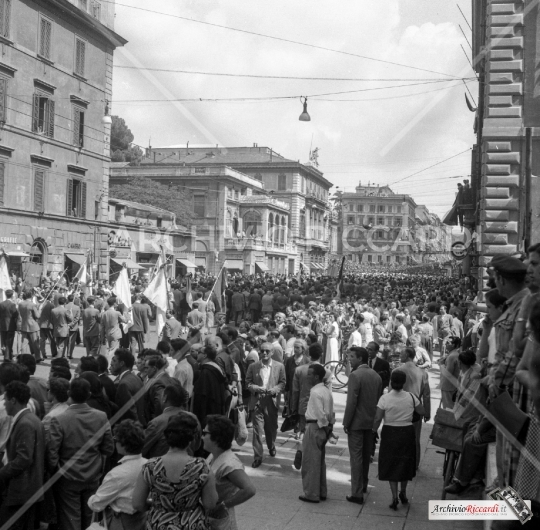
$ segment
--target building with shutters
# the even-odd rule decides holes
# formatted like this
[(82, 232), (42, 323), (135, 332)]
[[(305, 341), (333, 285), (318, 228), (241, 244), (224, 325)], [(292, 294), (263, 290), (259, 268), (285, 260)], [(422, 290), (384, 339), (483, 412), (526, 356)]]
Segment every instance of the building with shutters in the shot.
[(0, 0), (0, 45), (2, 49), (0, 60), (0, 248), (7, 252), (10, 268), (29, 283), (37, 283), (42, 275), (61, 273), (91, 251), (98, 276), (108, 276), (108, 192), (110, 125), (101, 123), (112, 95), (112, 67), (114, 50), (127, 42), (114, 31), (114, 3), (85, 0)]
[[(196, 188), (200, 182), (201, 193), (194, 192), (194, 211), (210, 212), (212, 229), (221, 235), (209, 246), (203, 239), (197, 242), (200, 252), (224, 252), (240, 269), (240, 260), (245, 259), (245, 271), (256, 271), (255, 263), (261, 263), (273, 271), (288, 274), (297, 273), (301, 262), (305, 269), (321, 272), (327, 268), (332, 242), (337, 246), (337, 222), (332, 222), (328, 193), (332, 185), (315, 165), (286, 158), (270, 148), (255, 144), (251, 147), (198, 147), (184, 146), (148, 149), (139, 167), (126, 169), (112, 169), (111, 184), (118, 184), (128, 176), (140, 175), (167, 183), (178, 178), (187, 182), (186, 186)], [(261, 243), (250, 241), (244, 244), (243, 240), (230, 235), (247, 233), (243, 227), (255, 225), (255, 221), (244, 217), (247, 210), (265, 230), (260, 235)], [(218, 183), (211, 176), (220, 174), (220, 168), (227, 168), (239, 181), (224, 179), (218, 191)], [(262, 194), (267, 197), (265, 206), (262, 198), (257, 198), (258, 204), (249, 204), (249, 197)], [(254, 247), (249, 255), (246, 245)], [(209, 270), (215, 269), (213, 263)]]

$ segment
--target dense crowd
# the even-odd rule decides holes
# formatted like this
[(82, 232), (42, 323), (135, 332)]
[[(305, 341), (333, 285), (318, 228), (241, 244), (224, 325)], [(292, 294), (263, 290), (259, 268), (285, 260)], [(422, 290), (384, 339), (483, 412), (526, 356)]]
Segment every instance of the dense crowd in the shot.
[[(317, 503), (328, 499), (324, 447), (337, 441), (332, 389), (340, 364), (347, 373), (347, 400), (343, 420), (351, 462), (351, 492), (346, 501), (363, 504), (369, 481), (369, 467), (379, 443), (378, 479), (389, 482), (393, 510), (408, 502), (407, 485), (419, 468), (421, 424), (431, 419), (431, 391), (427, 373), (440, 363), (442, 407), (465, 421), (465, 437), (455, 478), (448, 491), (459, 496), (484, 478), (486, 444), (496, 440), (499, 485), (512, 485), (533, 502), (540, 500), (538, 465), (540, 423), (535, 413), (538, 402), (540, 319), (540, 249), (531, 247), (527, 263), (500, 255), (492, 260), (485, 309), (467, 279), (447, 278), (443, 272), (347, 271), (342, 279), (321, 276), (229, 275), (223, 293), (215, 291), (215, 277), (199, 275), (170, 282), (170, 306), (157, 344), (148, 344), (155, 309), (144, 297), (145, 282), (132, 282), (132, 306), (129, 310), (114, 296), (114, 287), (100, 284), (93, 294), (75, 286), (48, 283), (39, 290), (6, 291), (6, 300), (0, 304), (0, 332), (4, 360), (0, 367), (0, 452), (4, 453), (0, 470), (0, 524), (1, 528), (86, 530), (94, 518), (105, 518), (112, 529), (236, 529), (234, 508), (255, 496), (255, 488), (231, 446), (244, 444), (252, 430), (253, 469), (276, 456), (277, 430), (290, 431), (298, 443), (293, 465), (302, 472), (302, 502)], [(528, 420), (527, 430), (511, 437), (485, 409), (505, 391)], [(49, 379), (36, 376), (37, 365), (50, 357)], [(84, 345), (87, 355), (70, 365), (77, 343)], [(523, 446), (536, 458), (524, 457)]]

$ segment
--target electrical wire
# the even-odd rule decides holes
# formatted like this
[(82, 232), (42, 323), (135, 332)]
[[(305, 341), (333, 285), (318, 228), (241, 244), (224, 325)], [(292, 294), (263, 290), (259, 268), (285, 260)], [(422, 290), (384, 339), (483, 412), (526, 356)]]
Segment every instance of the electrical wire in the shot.
[(169, 17), (227, 30), (274, 40), (287, 43), (340, 54), (391, 65), (445, 76), (446, 77), (457, 77), (446, 73), (408, 65), (400, 63), (370, 57), (345, 51), (293, 40), (242, 29), (204, 21), (149, 9), (122, 3), (112, 0), (101, 0), (102, 2), (137, 10)]
[(156, 72), (171, 73), (176, 73), (193, 75), (216, 76), (243, 78), (265, 79), (288, 80), (302, 80), (325, 81), (369, 82), (384, 82), (427, 81), (450, 81), (455, 80), (459, 81), (466, 80), (477, 80), (473, 77), (463, 78), (446, 79), (435, 78), (431, 79), (427, 78), (345, 78), (319, 77), (287, 76), (227, 73), (186, 70), (159, 68), (143, 67), (124, 65), (115, 65), (114, 69), (144, 70)]

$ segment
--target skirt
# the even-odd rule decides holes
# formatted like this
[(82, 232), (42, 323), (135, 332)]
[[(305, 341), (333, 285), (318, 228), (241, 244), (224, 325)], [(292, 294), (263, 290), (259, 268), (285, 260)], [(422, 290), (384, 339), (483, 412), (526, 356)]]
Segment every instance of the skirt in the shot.
[(412, 480), (416, 474), (416, 438), (413, 424), (404, 427), (383, 426), (378, 460), (379, 460), (378, 475), (379, 480), (383, 481), (398, 482)]

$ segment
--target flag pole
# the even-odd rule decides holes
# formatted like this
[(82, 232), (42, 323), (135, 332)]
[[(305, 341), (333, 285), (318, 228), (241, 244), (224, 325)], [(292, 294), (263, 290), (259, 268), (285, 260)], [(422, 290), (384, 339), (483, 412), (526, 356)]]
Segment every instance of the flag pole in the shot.
[(164, 249), (163, 245), (160, 245), (160, 247), (162, 255), (163, 264), (162, 266), (164, 269), (165, 283), (167, 295), (167, 310), (171, 311), (171, 298), (170, 294), (169, 283), (167, 273), (167, 263), (168, 263), (166, 255)]
[(225, 266), (226, 260), (225, 260), (217, 276), (213, 286), (209, 293), (208, 298), (209, 301), (214, 290), (218, 280)]

